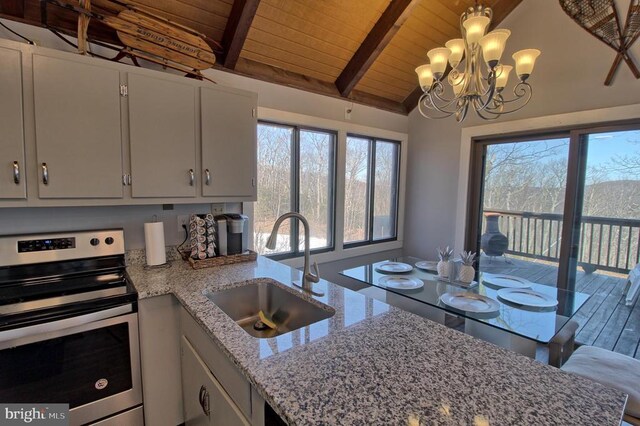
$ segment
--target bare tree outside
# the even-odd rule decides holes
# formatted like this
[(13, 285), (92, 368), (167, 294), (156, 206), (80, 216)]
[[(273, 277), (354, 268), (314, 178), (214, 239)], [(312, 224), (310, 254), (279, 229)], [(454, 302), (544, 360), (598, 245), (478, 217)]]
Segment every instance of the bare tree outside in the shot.
[[(295, 178), (292, 166), (293, 162), (296, 128), (291, 126), (260, 123), (258, 127), (258, 200), (255, 205), (254, 234), (254, 247), (259, 254), (285, 253), (293, 251), (290, 220), (285, 221), (279, 229), (276, 250), (266, 250), (266, 243), (274, 223), (279, 216), (287, 212), (296, 211), (293, 182)], [(309, 220), (311, 232), (311, 249), (330, 246), (332, 234), (330, 227), (333, 209), (332, 202), (335, 135), (327, 132), (306, 130), (302, 129), (299, 133), (299, 145), (298, 149), (299, 163), (299, 184), (298, 193), (299, 211)], [(304, 234), (300, 226), (299, 245), (304, 248)]]
[(369, 140), (350, 136), (347, 138), (346, 151), (345, 186), (344, 242), (354, 242), (363, 241), (368, 238), (367, 232), (368, 224), (367, 210), (368, 188)]
[[(542, 259), (553, 259), (558, 257), (561, 243), (562, 217), (564, 209), (569, 139), (556, 139), (494, 144), (488, 145), (486, 150), (483, 201), (483, 211), (501, 211), (500, 230), (509, 236), (511, 250), (530, 256), (534, 255)], [(581, 246), (579, 264), (600, 264), (604, 268), (625, 270), (631, 268), (638, 262), (639, 252), (640, 230), (633, 221), (640, 220), (640, 130), (588, 135), (586, 172), (582, 202)], [(623, 225), (619, 220), (626, 220)]]

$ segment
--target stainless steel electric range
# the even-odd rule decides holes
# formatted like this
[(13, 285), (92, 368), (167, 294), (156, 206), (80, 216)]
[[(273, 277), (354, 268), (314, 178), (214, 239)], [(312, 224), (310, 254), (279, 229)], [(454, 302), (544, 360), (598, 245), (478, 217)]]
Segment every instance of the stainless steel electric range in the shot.
[(126, 275), (123, 230), (108, 230), (53, 233), (49, 234), (0, 236), (0, 403), (68, 403), (70, 407), (70, 424), (131, 425), (143, 424), (143, 418), (137, 311), (137, 294)]

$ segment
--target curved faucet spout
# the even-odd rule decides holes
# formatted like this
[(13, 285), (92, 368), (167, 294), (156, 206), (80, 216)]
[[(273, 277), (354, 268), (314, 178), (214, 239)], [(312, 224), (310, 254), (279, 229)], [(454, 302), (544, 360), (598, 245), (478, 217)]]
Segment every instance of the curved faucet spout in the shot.
[(312, 284), (319, 282), (319, 273), (317, 263), (314, 261), (314, 266), (315, 274), (311, 273), (310, 268), (310, 228), (307, 219), (302, 215), (296, 212), (289, 212), (280, 216), (275, 222), (271, 233), (266, 243), (266, 247), (271, 250), (275, 249), (278, 234), (277, 233), (278, 230), (283, 221), (290, 218), (293, 219), (297, 219), (303, 224), (305, 239), (304, 259), (303, 276), (301, 286), (304, 290), (317, 295), (322, 295), (313, 291)]

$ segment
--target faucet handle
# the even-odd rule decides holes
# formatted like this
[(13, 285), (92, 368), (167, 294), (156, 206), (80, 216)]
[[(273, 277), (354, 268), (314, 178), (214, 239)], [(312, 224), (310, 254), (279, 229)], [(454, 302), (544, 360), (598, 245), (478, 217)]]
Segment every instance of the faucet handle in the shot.
[(315, 274), (310, 272), (308, 273), (307, 278), (308, 281), (315, 283), (319, 282), (319, 278), (320, 279), (318, 266), (316, 261), (314, 261), (313, 268), (315, 272)]

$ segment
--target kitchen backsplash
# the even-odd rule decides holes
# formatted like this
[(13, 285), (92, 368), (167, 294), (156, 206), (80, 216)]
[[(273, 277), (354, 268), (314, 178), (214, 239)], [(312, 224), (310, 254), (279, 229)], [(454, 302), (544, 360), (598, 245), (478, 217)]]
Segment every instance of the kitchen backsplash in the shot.
[[(175, 204), (172, 210), (163, 210), (163, 205), (88, 207), (23, 208), (0, 208), (0, 235), (96, 229), (105, 228), (124, 228), (126, 247), (127, 250), (144, 248), (144, 234), (143, 223), (152, 221), (156, 215), (157, 219), (164, 222), (166, 246), (174, 246), (180, 244), (184, 238), (184, 234), (178, 230), (177, 215), (187, 215), (193, 213), (211, 213), (211, 204), (193, 204), (181, 205)], [(240, 213), (242, 208), (241, 203), (225, 203), (225, 212)]]

